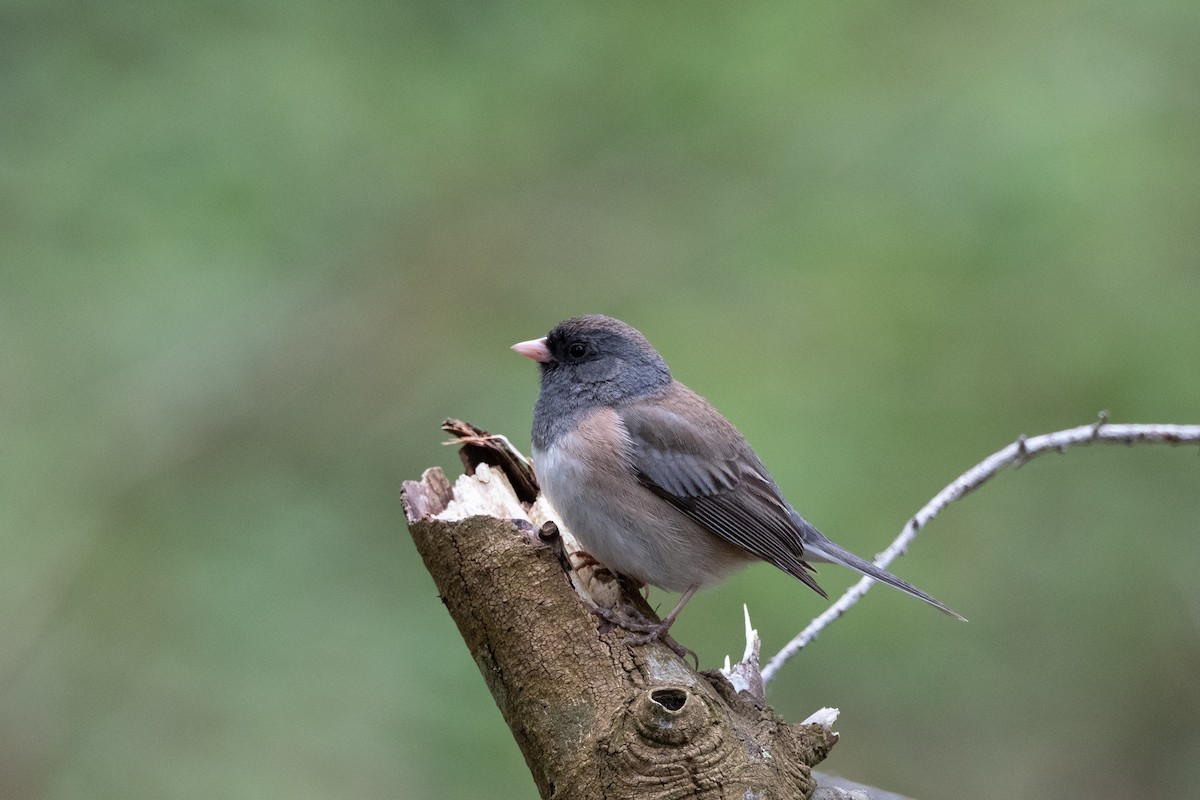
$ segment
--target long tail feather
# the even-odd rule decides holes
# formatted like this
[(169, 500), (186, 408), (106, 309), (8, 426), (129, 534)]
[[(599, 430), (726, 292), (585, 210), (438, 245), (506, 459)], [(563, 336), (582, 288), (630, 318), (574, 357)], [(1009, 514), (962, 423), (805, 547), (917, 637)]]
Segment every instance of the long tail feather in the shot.
[(806, 537), (804, 543), (805, 555), (842, 565), (913, 596), (925, 602), (950, 616), (965, 621), (967, 619), (926, 593), (888, 572), (846, 550), (817, 532), (815, 537)]

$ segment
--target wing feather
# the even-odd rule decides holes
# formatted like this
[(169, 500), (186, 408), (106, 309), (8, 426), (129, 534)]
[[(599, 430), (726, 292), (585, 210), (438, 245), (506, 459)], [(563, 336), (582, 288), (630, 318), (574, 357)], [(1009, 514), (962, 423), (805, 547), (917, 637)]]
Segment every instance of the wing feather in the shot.
[[(742, 436), (704, 400), (680, 384), (674, 384), (673, 406), (682, 408), (680, 414), (667, 409), (669, 404), (638, 402), (616, 409), (630, 436), (632, 463), (642, 484), (709, 531), (785, 571), (825, 596), (811, 575), (814, 570), (804, 559), (805, 523), (787, 504), (773, 480)], [(711, 421), (708, 429), (695, 424), (696, 418)]]

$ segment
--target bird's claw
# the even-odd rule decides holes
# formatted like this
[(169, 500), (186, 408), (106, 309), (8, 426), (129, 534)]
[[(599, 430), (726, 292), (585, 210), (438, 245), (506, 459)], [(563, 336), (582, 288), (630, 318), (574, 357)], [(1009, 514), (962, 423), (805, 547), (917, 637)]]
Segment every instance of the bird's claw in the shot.
[(692, 660), (696, 669), (698, 669), (698, 656), (694, 651), (680, 644), (668, 634), (672, 622), (652, 622), (631, 605), (624, 606), (621, 613), (592, 604), (591, 612), (602, 619), (631, 633), (640, 635), (624, 637), (625, 644), (632, 646), (641, 646), (657, 640), (661, 642), (681, 658)]

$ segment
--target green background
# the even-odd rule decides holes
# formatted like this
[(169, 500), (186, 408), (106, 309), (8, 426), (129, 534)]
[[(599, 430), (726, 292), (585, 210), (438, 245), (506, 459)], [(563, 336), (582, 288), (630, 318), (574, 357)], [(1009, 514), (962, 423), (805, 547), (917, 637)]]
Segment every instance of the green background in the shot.
[[(915, 510), (953, 477), (1014, 438), (1088, 422), (1103, 408), (1117, 421), (1200, 423), (1200, 5), (1191, 0), (1112, 3), (618, 3), (4, 2), (0, 6), (0, 790), (2, 798), (533, 798), (534, 784), (404, 529), (398, 487), (433, 463), (458, 470), (437, 423), (455, 415), (527, 444), (537, 371), (506, 348), (580, 312), (609, 312), (644, 330), (676, 371), (742, 427), (797, 508), (837, 541), (867, 556), (882, 548)], [(959, 625), (892, 591), (876, 590), (780, 674), (770, 699), (792, 721), (828, 704), (843, 711), (828, 770), (922, 798), (1175, 798), (1200, 795), (1200, 462), (1194, 448), (1080, 448), (1006, 474), (935, 520), (895, 570), (972, 618)], [(786, 575), (759, 565), (694, 600), (675, 630), (708, 667), (740, 649), (743, 601), (772, 653), (824, 605)], [(853, 578), (830, 566), (820, 578), (834, 592)]]

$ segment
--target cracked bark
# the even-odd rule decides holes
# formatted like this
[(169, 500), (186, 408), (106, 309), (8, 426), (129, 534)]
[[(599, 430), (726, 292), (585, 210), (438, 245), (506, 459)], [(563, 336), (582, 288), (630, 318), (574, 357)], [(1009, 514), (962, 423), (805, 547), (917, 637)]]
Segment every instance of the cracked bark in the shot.
[[(585, 588), (579, 570), (568, 571), (570, 540), (545, 523), (552, 512), (542, 502), (521, 502), (506, 475), (522, 467), (465, 454), (468, 472), (452, 487), (440, 469), (427, 469), (420, 482), (405, 481), (402, 496), (412, 537), (522, 753), (542, 798), (705, 798), (810, 798), (816, 786), (811, 770), (837, 741), (837, 734), (819, 724), (789, 725), (758, 699), (735, 691), (718, 671), (699, 673), (662, 643), (626, 646), (624, 632), (605, 624), (587, 609), (581, 591), (605, 606), (618, 599), (618, 582), (595, 581)], [(624, 598), (651, 612), (635, 591)], [(826, 797), (865, 797), (821, 789)]]

